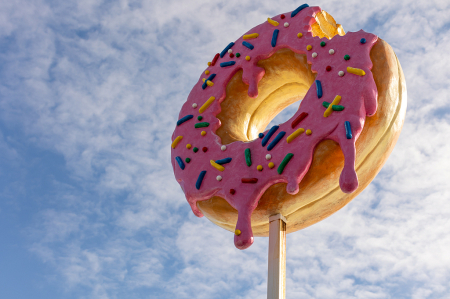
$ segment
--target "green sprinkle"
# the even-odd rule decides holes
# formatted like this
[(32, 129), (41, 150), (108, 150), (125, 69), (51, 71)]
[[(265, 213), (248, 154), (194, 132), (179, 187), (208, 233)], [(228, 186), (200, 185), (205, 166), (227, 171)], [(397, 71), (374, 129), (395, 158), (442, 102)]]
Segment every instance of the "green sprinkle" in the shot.
[(234, 56), (239, 57), (242, 55), (240, 53), (235, 53), (237, 54)]
[(199, 149), (196, 147), (193, 148), (194, 153), (196, 153)]
[(208, 127), (209, 125), (209, 123), (207, 122), (203, 122), (195, 124), (195, 128), (197, 128)]
[(202, 116), (198, 116), (197, 120), (198, 119), (200, 121), (204, 118)]
[(190, 158), (186, 158), (185, 161), (187, 163), (188, 163), (192, 160)]
[(330, 103), (325, 101), (321, 104), (326, 108), (328, 108), (330, 104)]
[(252, 164), (251, 157), (251, 152), (249, 148), (245, 149), (245, 158), (247, 166), (249, 166), (249, 168)]
[(342, 111), (346, 108), (344, 106), (340, 105), (333, 105), (332, 108), (333, 111)]
[(281, 174), (283, 173), (285, 167), (291, 159), (293, 156), (293, 154), (292, 153), (288, 153), (280, 164), (277, 170), (278, 173)]
[(326, 45), (326, 42), (323, 41), (319, 44), (323, 47)]
[(344, 59), (348, 61), (350, 58), (350, 56), (349, 55), (345, 55), (344, 58)]

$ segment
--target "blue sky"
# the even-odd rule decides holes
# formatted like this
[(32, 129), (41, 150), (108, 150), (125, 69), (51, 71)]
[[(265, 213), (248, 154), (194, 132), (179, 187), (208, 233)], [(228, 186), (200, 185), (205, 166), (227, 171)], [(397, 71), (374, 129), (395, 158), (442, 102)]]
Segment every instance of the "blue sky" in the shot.
[[(241, 252), (234, 247), (232, 234), (193, 214), (173, 176), (170, 160), (170, 140), (181, 105), (213, 55), (244, 32), (276, 14), (293, 10), (303, 3), (292, 1), (107, 1), (87, 0), (81, 1), (1, 0), (0, 17), (0, 298), (266, 298), (267, 238), (257, 238), (249, 249)], [(315, 225), (287, 236), (287, 298), (448, 298), (450, 293), (450, 183), (450, 123), (449, 119), (450, 59), (450, 1), (353, 1), (312, 2), (328, 12), (348, 31), (364, 30), (378, 35), (392, 45), (405, 71), (408, 93), (408, 108), (405, 126), (395, 149), (381, 172), (366, 190), (338, 213)], [(275, 121), (285, 121), (293, 112), (287, 108)]]

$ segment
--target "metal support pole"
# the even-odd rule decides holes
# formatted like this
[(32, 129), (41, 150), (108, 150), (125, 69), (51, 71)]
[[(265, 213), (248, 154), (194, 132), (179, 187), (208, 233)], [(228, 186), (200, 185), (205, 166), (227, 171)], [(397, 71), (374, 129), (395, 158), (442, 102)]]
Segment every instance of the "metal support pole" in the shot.
[(268, 276), (267, 299), (285, 299), (286, 281), (286, 219), (280, 214), (269, 217), (269, 243), (268, 266)]

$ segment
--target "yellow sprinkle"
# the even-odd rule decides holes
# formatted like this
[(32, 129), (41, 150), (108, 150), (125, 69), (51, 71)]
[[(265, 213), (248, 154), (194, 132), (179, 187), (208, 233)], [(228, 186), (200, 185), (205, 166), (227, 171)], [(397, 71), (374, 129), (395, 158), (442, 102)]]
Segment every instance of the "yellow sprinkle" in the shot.
[(306, 131), (306, 135), (311, 135), (312, 133), (313, 132), (309, 129), (307, 130)]
[(193, 146), (191, 144), (187, 144), (186, 147), (188, 149), (189, 149)]
[(202, 78), (202, 82), (205, 82), (206, 79), (204, 78)]
[(206, 84), (209, 86), (213, 86), (214, 84), (212, 81), (208, 80), (207, 79)]
[(348, 67), (347, 68), (347, 72), (357, 75), (362, 76), (366, 75), (365, 74), (364, 70), (356, 68)]
[(201, 134), (203, 136), (207, 135), (206, 134), (206, 131), (202, 131)]
[(270, 18), (267, 19), (267, 20), (270, 24), (274, 26), (278, 26), (280, 24), (278, 22), (273, 20)]
[(211, 72), (208, 70), (206, 70), (205, 73), (207, 75)]
[(245, 58), (248, 62), (251, 58), (250, 56), (246, 56)]
[(253, 39), (258, 37), (260, 35), (257, 33), (251, 33), (253, 34), (244, 35), (243, 38), (244, 40), (249, 39)]
[(241, 233), (242, 232), (238, 229), (235, 230), (235, 235), (239, 236)]
[(257, 168), (258, 171), (262, 171), (263, 170), (263, 166), (262, 165), (258, 165)]
[(324, 113), (324, 117), (328, 117), (332, 112), (333, 111), (332, 108), (333, 105), (338, 105), (341, 99), (341, 96), (339, 95), (337, 95), (333, 101), (329, 106)]
[(211, 62), (208, 62), (208, 66), (211, 66)]
[(305, 131), (303, 128), (299, 128), (290, 135), (289, 135), (286, 140), (288, 144), (289, 143), (291, 142)]
[(216, 98), (212, 96), (200, 107), (199, 112), (199, 113), (203, 113), (212, 103), (215, 99)]
[(178, 144), (183, 138), (183, 136), (179, 136), (177, 137), (176, 137), (172, 143), (172, 145), (171, 145), (174, 150)]
[(298, 33), (297, 36), (299, 38), (300, 38), (304, 35), (302, 33)]
[(220, 171), (224, 171), (225, 169), (222, 165), (218, 164), (213, 160), (210, 160), (211, 165), (215, 168)]
[(272, 169), (273, 167), (274, 169), (275, 164), (272, 162), (271, 161), (268, 165), (268, 167)]
[(311, 45), (307, 45), (306, 49), (309, 51), (313, 48), (312, 47)]

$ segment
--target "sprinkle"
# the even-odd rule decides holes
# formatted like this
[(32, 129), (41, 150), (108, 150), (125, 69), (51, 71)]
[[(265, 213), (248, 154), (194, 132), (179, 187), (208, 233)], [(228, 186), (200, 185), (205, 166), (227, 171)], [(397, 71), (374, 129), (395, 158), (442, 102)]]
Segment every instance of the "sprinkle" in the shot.
[(272, 127), (267, 134), (267, 135), (263, 138), (262, 143), (263, 148), (267, 143), (273, 134), (278, 130), (279, 126), (276, 125)]
[(185, 169), (185, 165), (182, 160), (181, 157), (178, 156), (175, 158), (180, 168), (183, 170)]
[(274, 168), (275, 164), (272, 162), (271, 161), (268, 165), (268, 166), (270, 169)]
[(199, 190), (201, 186), (203, 180), (206, 173), (206, 171), (201, 171), (201, 173), (200, 173), (196, 182), (196, 189)]
[(347, 62), (350, 58), (350, 56), (349, 55), (345, 55), (344, 58)]
[(308, 4), (304, 4), (300, 6), (291, 13), (291, 18), (292, 18), (296, 15), (302, 10), (305, 8), (309, 7), (309, 5)]
[(352, 139), (352, 134), (351, 125), (349, 121), (345, 121), (345, 125), (346, 137), (348, 139)]
[(263, 170), (263, 166), (262, 165), (258, 165), (257, 168), (258, 171), (262, 171)]
[(193, 115), (187, 115), (177, 121), (177, 126), (178, 126), (187, 121), (193, 118)]
[(357, 75), (362, 76), (366, 75), (365, 74), (364, 70), (357, 68), (347, 67), (347, 72)]
[(324, 113), (324, 117), (328, 117), (332, 112), (332, 105), (338, 105), (341, 99), (341, 96), (340, 95), (336, 95), (336, 96), (331, 104), (326, 110)]
[(247, 166), (249, 166), (249, 168), (252, 164), (251, 156), (251, 152), (249, 148), (245, 149), (245, 158)]
[(177, 137), (176, 137), (172, 143), (171, 147), (174, 149), (175, 149), (178, 144), (183, 138), (183, 136), (179, 136)]
[(291, 143), (294, 139), (301, 135), (305, 130), (303, 128), (299, 128), (290, 135), (286, 138), (287, 143)]
[(190, 149), (192, 147), (191, 144), (187, 144), (186, 147), (188, 149)]
[(232, 42), (228, 44), (220, 54), (220, 58), (224, 58), (223, 57), (227, 52), (234, 44), (234, 42)]
[(235, 61), (230, 61), (226, 62), (220, 63), (220, 66), (223, 67), (231, 66), (235, 64)]
[(235, 230), (235, 235), (239, 236), (241, 233), (242, 232), (238, 229)]
[(190, 163), (191, 159), (190, 158), (186, 158), (185, 161), (186, 163)]
[(196, 147), (193, 148), (194, 153), (196, 153), (199, 149)]
[(332, 70), (331, 66), (327, 66), (326, 68), (326, 72), (327, 70), (328, 72)]
[(244, 35), (243, 38), (244, 40), (257, 38), (259, 35), (258, 33), (251, 33), (253, 34)]
[(316, 87), (317, 95), (319, 99), (322, 97), (323, 93), (322, 88), (321, 81), (317, 80), (314, 82), (316, 83)]
[(264, 134), (263, 133), (259, 133), (258, 136), (261, 140), (264, 136)]
[(242, 42), (243, 45), (251, 50), (255, 49), (254, 48), (254, 46), (252, 44), (245, 41)]
[(315, 58), (317, 57), (317, 53), (315, 51), (313, 54), (312, 52), (312, 57)]
[(280, 19), (284, 19), (285, 17), (285, 15), (283, 13), (280, 17), (282, 18)]
[(212, 61), (212, 64), (210, 65), (214, 66), (218, 59), (220, 55), (218, 52), (214, 57)]
[(233, 58), (234, 56), (233, 52), (232, 54), (231, 52), (229, 55), (230, 58)]
[(258, 182), (258, 179), (256, 178), (242, 178), (241, 181), (243, 183), (249, 183), (254, 184)]
[(326, 44), (325, 40), (324, 42), (323, 40), (320, 44), (321, 47), (324, 47)]
[(222, 151), (224, 151), (228, 148), (224, 145), (222, 145), (221, 148)]
[(214, 95), (213, 97), (212, 95), (199, 109), (199, 113), (203, 113), (212, 103), (215, 99)]
[(202, 117), (201, 115), (197, 117), (198, 121), (201, 121), (203, 119), (203, 115)]
[(365, 44), (366, 43), (366, 39), (364, 38), (363, 37), (360, 41), (361, 44)]
[(232, 158), (228, 157), (229, 158), (219, 159), (221, 160), (217, 160), (214, 162), (220, 165), (227, 164), (231, 162), (232, 160)]
[(205, 75), (207, 75), (211, 72), (208, 70), (207, 70), (205, 71)]
[(195, 124), (195, 128), (197, 128), (208, 127), (209, 125), (209, 123), (207, 122), (203, 122)]
[(202, 86), (202, 89), (206, 89), (207, 86), (211, 86), (215, 84), (211, 81), (215, 78), (216, 74), (212, 74), (208, 77), (209, 78), (205, 80), (204, 78), (203, 82), (204, 82)]
[(240, 57), (242, 55), (240, 53), (236, 53), (236, 57)]
[(297, 36), (299, 38), (300, 38), (304, 35), (302, 33), (298, 33)]
[(280, 24), (278, 22), (273, 20), (270, 18), (267, 19), (267, 20), (270, 24), (274, 26), (278, 26)]
[(329, 52), (330, 55), (332, 55), (336, 52), (335, 51), (334, 49), (330, 49)]
[(284, 169), (293, 156), (293, 154), (292, 153), (288, 153), (284, 158), (282, 162), (280, 164), (277, 170), (278, 173), (281, 174), (283, 173)]
[(311, 135), (312, 133), (313, 132), (309, 129), (307, 130), (306, 131), (306, 135)]
[(279, 31), (278, 29), (275, 29), (273, 33), (273, 34), (271, 42), (272, 47), (275, 47), (277, 42), (277, 39)]
[(203, 147), (202, 150), (203, 152), (207, 152), (208, 148), (207, 147)]
[(217, 181), (221, 181), (222, 180), (222, 176), (218, 175), (216, 178)]
[(277, 144), (284, 136), (287, 133), (283, 131), (281, 131), (268, 146), (267, 149), (269, 151), (273, 149)]
[(285, 22), (284, 25), (284, 27), (287, 27), (285, 28), (289, 27), (289, 23), (287, 22)]
[(197, 104), (195, 103), (193, 103), (192, 106), (193, 108), (197, 108)]
[(230, 54), (234, 51), (232, 49), (228, 49), (228, 53)]
[[(346, 108), (344, 106), (338, 105), (332, 105), (332, 110), (335, 111), (342, 111)], [(328, 106), (331, 104), (325, 101), (321, 104), (326, 108), (330, 107)]]
[(226, 169), (224, 167), (218, 164), (213, 160), (210, 160), (210, 164), (215, 168), (220, 171), (222, 172)]
[(306, 49), (309, 51), (313, 48), (312, 47), (311, 45), (307, 45)]
[(250, 56), (246, 56), (245, 58), (248, 62), (251, 58)]
[(269, 154), (267, 154), (265, 158), (267, 159), (265, 160), (269, 160), (273, 157)]
[(203, 136), (205, 136), (207, 134), (206, 131), (202, 131), (201, 134)]
[(208, 62), (207, 65), (210, 66), (213, 64), (210, 62)]
[(304, 112), (302, 112), (291, 124), (291, 128), (295, 128), (300, 122), (308, 116), (308, 113)]
[(340, 77), (344, 76), (345, 72), (344, 74), (344, 71), (339, 71), (338, 74)]
[(230, 189), (229, 193), (233, 195), (237, 192), (233, 189)]

